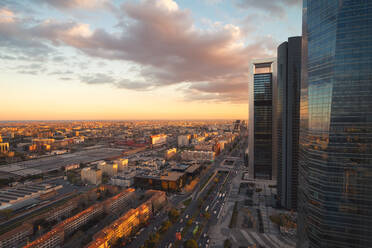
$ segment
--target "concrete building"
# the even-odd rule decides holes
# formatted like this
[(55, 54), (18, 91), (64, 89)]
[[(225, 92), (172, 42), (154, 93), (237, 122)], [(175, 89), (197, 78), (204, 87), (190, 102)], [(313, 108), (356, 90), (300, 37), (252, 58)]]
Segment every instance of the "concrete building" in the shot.
[(184, 160), (193, 161), (191, 160), (200, 161), (213, 161), (215, 157), (215, 152), (209, 151), (194, 151), (186, 150), (181, 153), (181, 158)]
[(96, 167), (101, 170), (103, 174), (106, 174), (111, 177), (116, 176), (118, 172), (118, 165), (115, 163), (108, 163), (103, 164), (100, 164)]
[(273, 109), (273, 101), (274, 103), (273, 94), (276, 90), (277, 85), (276, 81), (277, 59), (275, 58), (271, 58), (269, 59), (261, 59), (253, 61), (251, 67), (251, 79), (249, 85), (249, 150), (249, 174), (251, 178), (276, 179), (277, 170), (275, 166), (273, 166), (273, 158), (272, 154), (276, 152), (273, 146), (273, 141), (275, 144), (275, 138), (272, 133), (277, 129), (273, 123), (274, 114)]
[(175, 154), (176, 156), (177, 150), (177, 148), (174, 148), (166, 150), (165, 154), (165, 158), (168, 159), (172, 158)]
[(134, 185), (141, 188), (148, 189), (165, 190), (163, 191), (177, 192), (181, 191), (185, 184), (186, 180), (186, 174), (181, 172), (168, 171), (161, 173), (157, 172), (140, 174), (135, 176), (134, 181)]
[(190, 141), (191, 135), (181, 135), (177, 137), (177, 141), (178, 147), (181, 147), (188, 146)]
[(16, 205), (26, 205), (24, 206), (30, 205), (30, 200), (37, 198), (43, 195), (57, 190), (62, 188), (62, 185), (58, 185), (50, 184), (41, 183), (37, 184), (25, 185), (5, 188), (0, 191), (0, 209), (13, 208), (17, 208)]
[(167, 135), (165, 134), (159, 134), (157, 135), (153, 135), (149, 138), (151, 138), (151, 144), (153, 147), (160, 146), (166, 144), (167, 140)]
[(124, 211), (130, 207), (131, 201), (134, 194), (134, 189), (128, 189), (123, 192), (113, 197), (108, 199), (102, 203), (97, 203), (77, 214), (63, 221), (57, 225), (50, 231), (24, 247), (25, 248), (50, 248), (59, 247), (63, 244), (65, 237), (71, 234), (87, 223), (91, 220), (98, 217), (106, 211), (109, 212), (117, 212), (121, 209)]
[(10, 248), (21, 247), (26, 244), (30, 235), (32, 235), (33, 231), (33, 227), (32, 224), (26, 223), (25, 223), (15, 228), (10, 231), (0, 235), (0, 247), (3, 248)]
[(122, 171), (125, 170), (125, 169), (128, 165), (128, 159), (124, 158), (120, 158), (116, 160), (115, 159), (114, 164), (117, 164), (118, 166), (118, 171)]
[(65, 166), (65, 171), (74, 170), (80, 168), (80, 164), (79, 164), (75, 163), (77, 164), (72, 164)]
[(52, 144), (56, 141), (53, 139), (43, 138), (41, 139), (33, 139), (32, 142), (32, 147), (38, 151), (50, 151)]
[(274, 105), (275, 107), (275, 115), (274, 122), (276, 122), (276, 139), (277, 143), (274, 144), (276, 153), (273, 154), (273, 163), (278, 170), (277, 179), (278, 198), (281, 206), (288, 209), (297, 209), (297, 203), (298, 169), (299, 143), (299, 129), (300, 107), (301, 71), (301, 37), (292, 37), (278, 47), (278, 63), (277, 91), (274, 92), (276, 101)]
[(167, 200), (165, 192), (157, 191), (151, 191), (146, 192), (146, 196), (151, 198), (145, 202), (135, 209), (131, 209), (128, 211), (118, 219), (93, 236), (93, 241), (86, 247), (91, 248), (108, 248), (115, 244), (119, 238), (124, 239), (124, 240), (131, 236), (134, 232), (138, 230), (139, 226), (149, 220), (150, 217), (165, 204)]
[(85, 168), (84, 167), (81, 171), (81, 178), (84, 183), (92, 184), (94, 185), (98, 185), (102, 183), (102, 170), (89, 167)]
[(10, 149), (9, 148), (9, 143), (0, 143), (0, 153), (4, 154), (8, 153)]
[(54, 208), (46, 214), (46, 218), (44, 218), (48, 221), (56, 221), (60, 220), (64, 217), (69, 217), (74, 209), (78, 207), (78, 198), (74, 198), (74, 199), (68, 201), (67, 203), (60, 206)]
[(122, 192), (104, 201), (103, 206), (104, 204), (104, 210), (108, 213), (116, 213), (124, 211), (132, 206), (135, 198), (135, 189), (131, 188), (128, 188)]

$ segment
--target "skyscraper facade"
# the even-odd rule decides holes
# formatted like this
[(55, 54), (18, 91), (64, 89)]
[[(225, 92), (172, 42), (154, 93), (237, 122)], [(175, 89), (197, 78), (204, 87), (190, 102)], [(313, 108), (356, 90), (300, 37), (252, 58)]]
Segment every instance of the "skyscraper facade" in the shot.
[(298, 211), (298, 247), (357, 248), (372, 247), (372, 56), (372, 0), (303, 0), (303, 49), (300, 122), (299, 194)]
[(274, 105), (275, 113), (274, 122), (277, 122), (276, 127), (276, 151), (274, 158), (277, 163), (278, 173), (277, 178), (278, 184), (278, 197), (280, 201), (280, 205), (288, 209), (297, 209), (297, 203), (298, 168), (299, 140), (299, 121), (300, 99), (301, 75), (301, 37), (291, 37), (287, 41), (282, 43), (278, 48), (277, 91), (273, 94), (276, 94), (276, 101)]
[(249, 85), (250, 102), (249, 107), (250, 108), (249, 115), (249, 175), (253, 178), (258, 178), (269, 179), (276, 178), (276, 167), (274, 170), (272, 160), (273, 128), (273, 93), (276, 89), (276, 58), (272, 58), (268, 59), (263, 59), (252, 61), (251, 74), (252, 74), (251, 81)]

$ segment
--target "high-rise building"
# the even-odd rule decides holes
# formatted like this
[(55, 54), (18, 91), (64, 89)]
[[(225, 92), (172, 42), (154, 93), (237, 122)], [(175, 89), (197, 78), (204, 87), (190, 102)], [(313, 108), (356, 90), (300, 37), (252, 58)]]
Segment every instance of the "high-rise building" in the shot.
[(249, 174), (251, 178), (276, 179), (276, 168), (273, 167), (272, 159), (273, 147), (273, 131), (275, 128), (273, 125), (273, 93), (276, 89), (276, 82), (277, 58), (272, 58), (268, 59), (263, 59), (252, 61), (251, 71), (252, 77), (249, 86), (249, 169)]
[(300, 123), (300, 137), (298, 223), (298, 232), (299, 236), (298, 247), (357, 248), (372, 248), (372, 82), (372, 0), (304, 0), (303, 17), (303, 47)]
[(296, 209), (297, 205), (298, 166), (299, 119), (300, 101), (301, 73), (301, 37), (290, 37), (288, 41), (284, 42), (278, 47), (277, 76), (277, 91), (274, 92), (276, 101), (274, 105), (275, 113), (274, 123), (276, 122), (276, 146), (273, 163), (275, 163), (278, 170), (277, 180), (278, 184), (278, 196), (281, 206), (290, 209)]

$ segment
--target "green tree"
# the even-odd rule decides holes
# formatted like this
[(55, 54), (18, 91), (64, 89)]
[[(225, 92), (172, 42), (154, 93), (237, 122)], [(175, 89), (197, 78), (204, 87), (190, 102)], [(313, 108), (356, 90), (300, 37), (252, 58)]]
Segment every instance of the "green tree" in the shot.
[(193, 239), (191, 239), (184, 242), (184, 248), (198, 248), (197, 242)]
[(193, 218), (191, 218), (187, 221), (186, 225), (187, 223), (187, 226), (191, 226), (193, 222)]
[(207, 219), (211, 218), (210, 217), (210, 213), (208, 212), (204, 212), (204, 217)]
[(171, 222), (170, 221), (167, 221), (163, 222), (163, 223), (160, 229), (160, 233), (161, 231), (162, 233), (167, 231), (171, 225)]
[(224, 248), (231, 248), (232, 246), (232, 244), (230, 240), (228, 239), (227, 238), (224, 242)]
[(173, 208), (168, 212), (168, 216), (170, 220), (174, 223), (177, 221), (180, 215), (180, 213), (177, 209)]

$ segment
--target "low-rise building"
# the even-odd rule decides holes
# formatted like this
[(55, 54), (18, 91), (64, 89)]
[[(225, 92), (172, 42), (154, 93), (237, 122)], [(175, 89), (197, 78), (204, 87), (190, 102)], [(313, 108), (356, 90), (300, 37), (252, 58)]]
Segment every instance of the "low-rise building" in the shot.
[(209, 151), (194, 151), (186, 150), (188, 151), (184, 151), (181, 153), (181, 157), (183, 160), (194, 161), (213, 161), (215, 157), (215, 152)]
[(135, 190), (132, 188), (128, 188), (122, 192), (104, 201), (104, 208), (107, 213), (115, 212), (113, 213), (115, 213), (124, 211), (130, 208), (132, 205), (135, 198)]
[(84, 183), (92, 184), (94, 185), (98, 185), (102, 183), (102, 170), (97, 169), (89, 167), (85, 168), (84, 167), (81, 171), (81, 178)]
[(157, 172), (152, 173), (136, 175), (134, 179), (134, 185), (141, 188), (161, 190), (173, 192), (181, 191), (182, 189), (185, 184), (186, 179), (185, 178), (185, 173), (172, 171), (165, 171), (167, 172), (159, 173), (155, 173)]
[(181, 147), (188, 146), (190, 141), (191, 135), (181, 135), (177, 137), (177, 141), (178, 147)]
[(47, 248), (60, 247), (63, 242), (64, 242), (64, 238), (80, 228), (91, 220), (101, 215), (104, 211), (113, 212), (121, 209), (125, 210), (130, 207), (130, 202), (134, 194), (134, 189), (128, 189), (114, 196), (101, 203), (97, 203), (88, 208), (81, 212), (63, 221), (57, 225), (50, 231), (24, 247), (25, 248)]
[(5, 154), (9, 152), (9, 143), (0, 143), (0, 154), (3, 153), (1, 154)]
[(151, 138), (151, 144), (153, 147), (158, 146), (160, 146), (166, 144), (167, 140), (167, 135), (165, 134), (160, 134), (156, 135), (153, 135), (149, 138)]
[(174, 148), (166, 150), (165, 154), (165, 158), (168, 159), (169, 159), (176, 155), (177, 151), (177, 148)]
[(62, 188), (62, 185), (58, 185), (42, 183), (38, 183), (36, 184), (22, 185), (18, 185), (14, 187), (8, 187), (0, 190), (0, 209), (11, 208), (16, 205), (25, 205), (22, 203), (30, 202), (31, 199), (34, 199), (39, 197)]
[(118, 165), (118, 171), (122, 171), (126, 169), (125, 168), (128, 166), (128, 159), (124, 158), (120, 158), (114, 161), (114, 163)]
[(29, 236), (33, 233), (33, 228), (32, 224), (26, 223), (25, 223), (20, 226), (15, 228), (10, 231), (0, 235), (0, 247), (3, 248), (7, 248), (22, 247), (22, 245), (26, 244), (27, 241)]
[(77, 164), (72, 164), (65, 166), (65, 171), (73, 170), (76, 169), (80, 168), (80, 165), (76, 163)]
[(102, 173), (106, 174), (111, 177), (116, 176), (118, 172), (118, 165), (115, 163), (107, 163), (105, 164), (101, 164), (96, 167), (101, 170), (102, 170)]
[(154, 211), (156, 211), (163, 207), (167, 200), (165, 192), (157, 191), (148, 191), (145, 196), (150, 197), (148, 200), (135, 209), (131, 209), (128, 211), (118, 219), (93, 236), (93, 241), (86, 247), (91, 248), (107, 248), (111, 246), (116, 243), (119, 238), (124, 240), (131, 236), (132, 233), (137, 230), (139, 226), (147, 221), (153, 215)]

